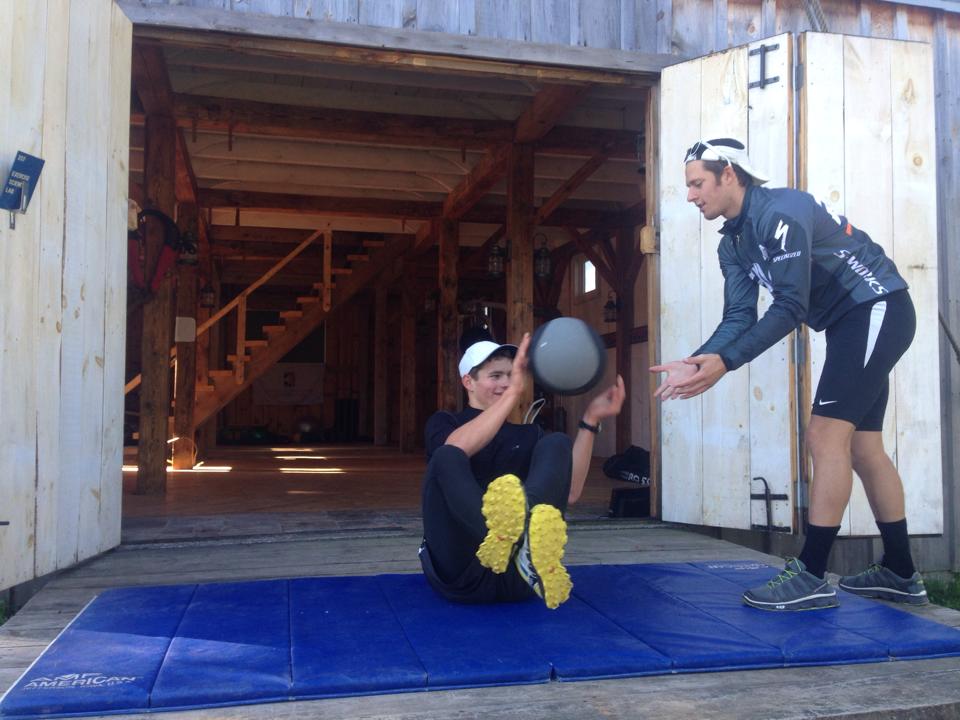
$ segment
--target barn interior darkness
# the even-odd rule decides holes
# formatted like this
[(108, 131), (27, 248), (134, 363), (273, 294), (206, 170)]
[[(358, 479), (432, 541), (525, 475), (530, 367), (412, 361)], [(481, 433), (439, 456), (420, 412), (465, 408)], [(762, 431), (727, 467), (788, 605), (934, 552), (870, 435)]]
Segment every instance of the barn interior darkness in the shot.
[[(628, 76), (591, 83), (589, 73), (558, 68), (546, 79), (507, 63), (440, 62), (386, 63), (366, 52), (284, 53), (240, 43), (215, 33), (179, 39), (173, 31), (162, 38), (135, 36), (130, 137), (130, 196), (145, 210), (160, 204), (151, 189), (151, 123), (171, 122), (175, 127), (175, 221), (188, 241), (170, 270), (167, 319), (172, 347), (183, 348), (179, 315), (196, 317), (195, 361), (184, 370), (197, 380), (188, 426), (196, 432), (183, 451), (197, 462), (217, 447), (251, 444), (357, 443), (418, 451), (423, 423), (444, 398), (463, 402), (444, 385), (444, 358), (459, 357), (459, 344), (485, 327), (498, 342), (512, 340), (508, 289), (513, 263), (528, 273), (518, 243), (540, 264), (532, 286), (532, 325), (562, 314), (574, 314), (575, 270), (588, 258), (613, 283), (637, 261), (623, 255), (618, 232), (634, 239), (645, 220), (644, 118), (650, 82)], [(143, 336), (151, 331), (149, 282), (156, 262), (143, 240), (131, 244), (131, 257), (143, 267), (145, 289), (131, 276), (128, 307), (127, 442), (143, 430), (139, 378), (145, 370)], [(524, 233), (511, 232), (510, 215), (519, 206), (530, 220)], [(184, 389), (170, 371), (172, 406), (184, 400)], [(445, 257), (439, 234), (453, 234), (453, 254)], [(552, 397), (540, 421), (557, 424)], [(518, 184), (530, 186), (526, 203), (514, 197)], [(444, 292), (454, 276), (455, 296)], [(494, 272), (502, 255), (505, 273)]]

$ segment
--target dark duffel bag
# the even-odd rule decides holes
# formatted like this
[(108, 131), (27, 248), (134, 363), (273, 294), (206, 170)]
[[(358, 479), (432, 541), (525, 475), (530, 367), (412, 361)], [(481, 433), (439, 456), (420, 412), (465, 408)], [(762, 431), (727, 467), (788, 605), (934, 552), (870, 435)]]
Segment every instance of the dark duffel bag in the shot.
[(613, 479), (635, 483), (642, 486), (649, 486), (650, 480), (650, 454), (648, 450), (635, 446), (631, 446), (623, 453), (614, 455), (606, 460), (603, 467), (604, 474)]

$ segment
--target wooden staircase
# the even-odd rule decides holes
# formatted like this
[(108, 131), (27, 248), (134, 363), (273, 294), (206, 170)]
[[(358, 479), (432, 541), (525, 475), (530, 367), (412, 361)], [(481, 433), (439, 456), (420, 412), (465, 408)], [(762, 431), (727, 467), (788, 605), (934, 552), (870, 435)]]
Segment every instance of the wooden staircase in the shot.
[(234, 399), (255, 380), (261, 376), (318, 327), (320, 323), (371, 282), (380, 271), (406, 252), (412, 241), (406, 240), (375, 248), (360, 261), (352, 257), (352, 268), (331, 268), (331, 275), (337, 279), (330, 283), (330, 304), (328, 309), (324, 309), (323, 294), (328, 286), (322, 282), (315, 283), (314, 288), (318, 293), (297, 298), (297, 309), (280, 312), (282, 323), (263, 327), (266, 340), (243, 340), (237, 344), (244, 349), (243, 353), (229, 356), (233, 370), (209, 371), (208, 383), (198, 383), (195, 402), (194, 425), (199, 426)]
[[(324, 235), (324, 280), (314, 284), (315, 294), (297, 297), (297, 308), (280, 312), (281, 323), (263, 326), (262, 330), (266, 339), (249, 339), (239, 335), (236, 340), (236, 351), (226, 357), (232, 368), (209, 370), (206, 379), (196, 384), (193, 426), (199, 427), (236, 397), (318, 327), (320, 323), (366, 286), (383, 270), (404, 254), (412, 246), (412, 237), (387, 244), (381, 241), (364, 241), (364, 253), (347, 255), (350, 267), (332, 267), (331, 235), (328, 230)], [(238, 313), (237, 331), (245, 334), (246, 298), (290, 261), (321, 233), (313, 235), (198, 329), (198, 336), (236, 309)], [(140, 375), (127, 383), (126, 393), (139, 385)], [(176, 348), (171, 348), (171, 359), (175, 358)]]

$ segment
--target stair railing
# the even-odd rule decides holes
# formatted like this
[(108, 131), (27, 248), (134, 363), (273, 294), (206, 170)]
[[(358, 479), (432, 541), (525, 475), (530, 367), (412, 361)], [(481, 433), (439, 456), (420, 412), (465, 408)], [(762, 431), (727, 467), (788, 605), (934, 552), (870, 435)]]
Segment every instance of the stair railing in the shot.
[[(326, 232), (326, 230), (317, 230), (304, 240), (293, 250), (197, 328), (196, 337), (198, 338), (210, 328), (225, 317), (235, 308), (237, 309), (237, 328), (235, 377), (238, 384), (243, 384), (246, 346), (246, 320), (247, 298), (257, 289), (266, 283), (310, 245), (315, 240)], [(125, 395), (139, 386), (142, 380), (142, 375), (138, 374), (125, 385)], [(170, 349), (171, 366), (176, 361), (176, 345)]]

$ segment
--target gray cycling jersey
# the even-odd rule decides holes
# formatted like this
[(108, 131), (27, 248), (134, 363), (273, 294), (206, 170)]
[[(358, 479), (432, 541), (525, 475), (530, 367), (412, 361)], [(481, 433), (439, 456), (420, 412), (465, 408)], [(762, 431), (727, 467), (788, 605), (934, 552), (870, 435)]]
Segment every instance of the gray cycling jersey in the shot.
[[(758, 356), (804, 322), (816, 331), (826, 328), (855, 306), (908, 287), (894, 263), (867, 234), (851, 225), (844, 216), (835, 215), (808, 193), (787, 188), (773, 189), (748, 186), (741, 214), (722, 225), (718, 256), (724, 279), (724, 308), (722, 321), (712, 335), (694, 354), (715, 353), (720, 355), (728, 370), (734, 370)], [(760, 284), (772, 294), (773, 302), (762, 318), (757, 319), (757, 303)]]

